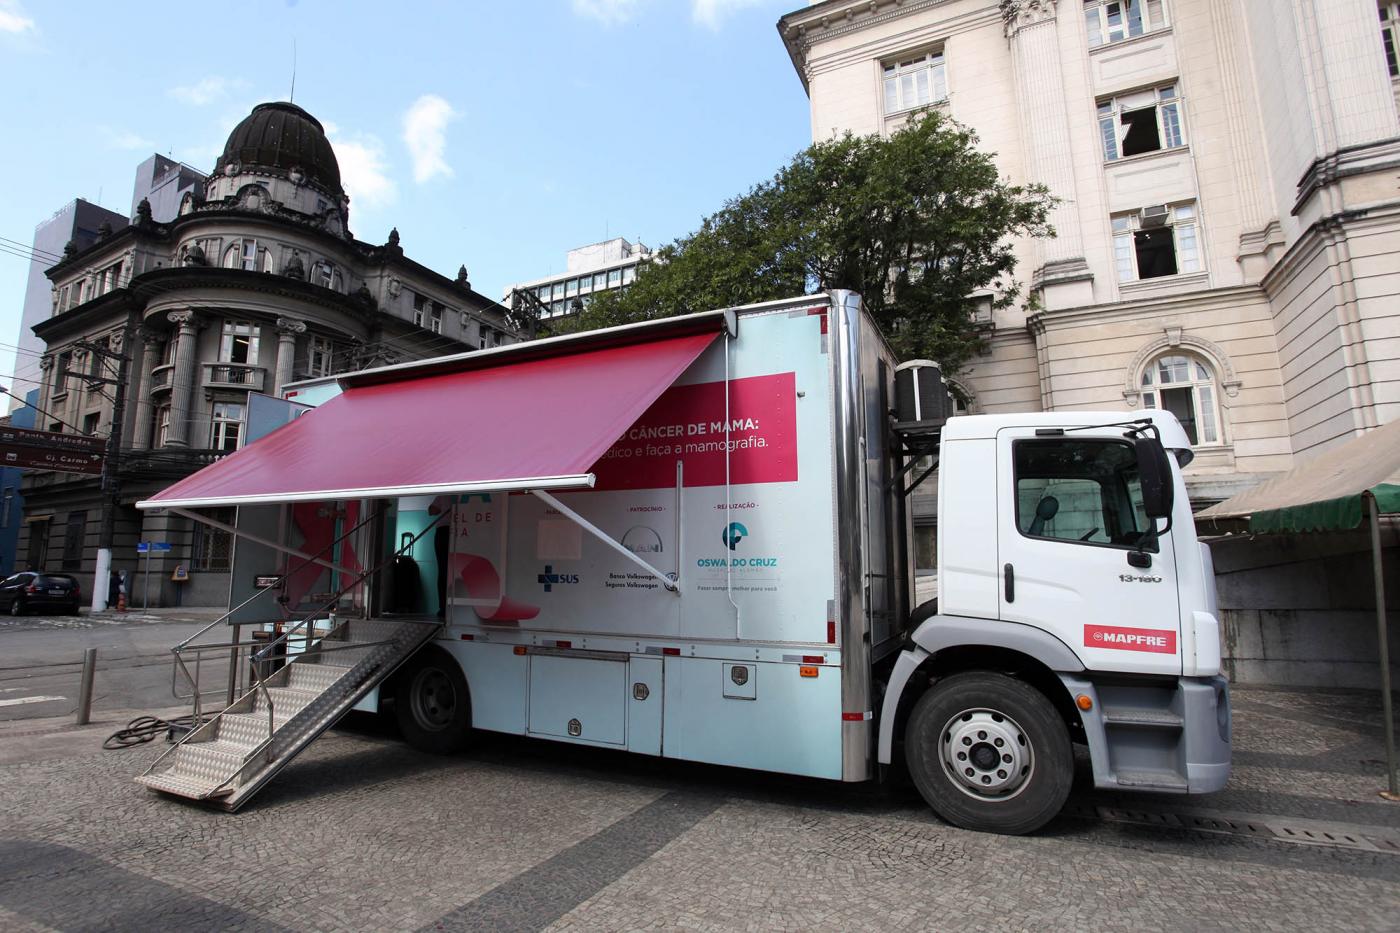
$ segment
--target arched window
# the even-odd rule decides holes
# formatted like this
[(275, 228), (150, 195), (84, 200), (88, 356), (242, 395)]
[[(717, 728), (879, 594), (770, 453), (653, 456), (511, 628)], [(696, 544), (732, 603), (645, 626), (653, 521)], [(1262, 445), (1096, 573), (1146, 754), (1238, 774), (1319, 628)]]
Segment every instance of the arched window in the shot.
[(320, 286), (338, 291), (343, 291), (343, 281), (340, 271), (330, 262), (322, 260), (315, 263), (313, 267), (312, 283)]
[(1140, 382), (1143, 407), (1169, 411), (1181, 422), (1192, 445), (1217, 445), (1223, 443), (1215, 373), (1210, 366), (1200, 358), (1178, 352), (1173, 352), (1155, 358), (1143, 370)]
[(256, 240), (251, 238), (232, 241), (225, 251), (222, 264), (224, 268), (239, 269), (250, 271), (271, 272), (271, 255), (269, 250)]

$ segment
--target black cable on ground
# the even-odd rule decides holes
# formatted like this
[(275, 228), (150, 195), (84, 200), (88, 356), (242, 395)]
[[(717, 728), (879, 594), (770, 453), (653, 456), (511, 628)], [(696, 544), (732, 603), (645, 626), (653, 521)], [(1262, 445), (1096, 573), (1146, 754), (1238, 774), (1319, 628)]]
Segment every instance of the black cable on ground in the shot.
[(143, 716), (133, 719), (123, 728), (114, 733), (105, 740), (102, 747), (108, 750), (128, 748), (147, 743), (160, 736), (167, 735), (172, 728), (187, 732), (195, 727), (194, 715), (188, 715), (165, 720), (152, 716)]

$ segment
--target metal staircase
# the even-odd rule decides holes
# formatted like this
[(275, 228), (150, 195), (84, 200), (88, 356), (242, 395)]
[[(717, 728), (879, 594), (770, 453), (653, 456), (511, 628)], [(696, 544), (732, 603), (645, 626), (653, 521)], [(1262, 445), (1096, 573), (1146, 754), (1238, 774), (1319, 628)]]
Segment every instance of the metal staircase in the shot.
[[(444, 518), (446, 512), (407, 542), (391, 558), (343, 583), (328, 600), (295, 622), (277, 623), (280, 634), (269, 643), (239, 640), (240, 625), (230, 621), (254, 601), (272, 592), (308, 563), (324, 563), (323, 557), (373, 518), (366, 518), (280, 577), (274, 587), (264, 588), (173, 648), (172, 690), (178, 698), (192, 699), (194, 727), (135, 779), (152, 790), (211, 803), (235, 811), (311, 743), (442, 629), (440, 619), (391, 618), (335, 618), (339, 601), (408, 550)], [(208, 719), (202, 714), (201, 662), (210, 653), (227, 655), (226, 708)], [(207, 633), (232, 625), (232, 640), (210, 644), (199, 642)], [(193, 692), (180, 695), (177, 678), (182, 678)]]
[(375, 620), (342, 621), (321, 637), (302, 637), (312, 645), (274, 672), (262, 678), (230, 706), (190, 732), (136, 779), (150, 789), (202, 801), (215, 801), (226, 810), (236, 810), (313, 741), (438, 632), (437, 622)]

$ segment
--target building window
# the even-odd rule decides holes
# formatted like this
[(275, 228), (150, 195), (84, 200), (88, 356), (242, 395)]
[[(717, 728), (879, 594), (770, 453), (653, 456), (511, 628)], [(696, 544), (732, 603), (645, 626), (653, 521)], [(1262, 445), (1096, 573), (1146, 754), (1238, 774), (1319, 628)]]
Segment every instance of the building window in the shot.
[(632, 266), (622, 269), (622, 284), (625, 285), (631, 284), (635, 279), (636, 267)]
[(31, 569), (42, 570), (47, 562), (50, 532), (50, 521), (46, 520), (29, 522), (28, 565)]
[(883, 68), (884, 112), (888, 115), (938, 102), (947, 99), (945, 63), (942, 51), (894, 63), (886, 63)]
[(97, 434), (100, 422), (100, 413), (91, 413), (84, 416), (83, 427), (83, 433), (89, 436), (93, 436)]
[(1084, 7), (1089, 47), (1094, 48), (1144, 34), (1167, 26), (1164, 0), (1086, 0)]
[(564, 298), (564, 283), (560, 282), (552, 284), (551, 292), (552, 298), (556, 300)]
[(1114, 248), (1114, 258), (1119, 282), (1125, 282), (1201, 271), (1195, 205), (1151, 206), (1129, 214), (1117, 215), (1111, 218)]
[(1105, 159), (1109, 161), (1156, 151), (1179, 148), (1185, 145), (1180, 99), (1175, 84), (1117, 97), (1098, 103), (1098, 114), (1100, 133)]
[(1379, 9), (1382, 37), (1389, 74), (1393, 78), (1400, 78), (1400, 2), (1383, 2)]
[(210, 448), (218, 451), (229, 452), (238, 449), (241, 440), (244, 416), (244, 406), (240, 404), (219, 402), (213, 404)]
[(86, 533), (86, 527), (87, 515), (86, 511), (69, 512), (63, 548), (61, 569), (73, 571), (81, 569)]
[[(192, 549), (191, 569), (199, 571), (228, 571), (231, 567), (233, 543), (233, 534), (202, 522), (195, 522)], [(236, 519), (235, 510), (230, 508), (208, 510), (208, 517), (227, 525), (233, 525)]]
[(573, 297), (577, 295), (578, 291), (578, 279), (569, 279), (565, 284), (566, 297)]
[(581, 294), (592, 290), (592, 275), (587, 275), (579, 278), (579, 290)]
[(12, 520), (12, 509), (14, 497), (14, 488), (6, 486), (3, 491), (3, 497), (0, 497), (0, 528), (9, 528)]
[(1156, 359), (1145, 368), (1141, 378), (1143, 407), (1167, 411), (1173, 414), (1182, 424), (1192, 445), (1213, 445), (1221, 443), (1219, 427), (1220, 421), (1216, 403), (1218, 393), (1213, 370), (1200, 359), (1174, 352)]
[(219, 358), (221, 362), (254, 365), (258, 362), (259, 328), (255, 323), (243, 321), (225, 321), (223, 325)]
[(313, 266), (312, 283), (336, 291), (342, 291), (343, 280), (340, 271), (331, 263), (324, 261), (318, 261)]
[(171, 419), (171, 406), (164, 405), (157, 408), (154, 414), (155, 423), (154, 434), (154, 447), (164, 447), (168, 439)]
[(621, 283), (621, 271), (616, 269), (612, 270), (609, 270), (607, 274), (607, 286), (610, 288), (618, 287)]
[(62, 396), (67, 392), (67, 378), (71, 368), (72, 356), (71, 352), (62, 352), (57, 356), (54, 368), (53, 386), (52, 390), (54, 398)]
[(309, 346), (308, 374), (313, 377), (321, 377), (330, 375), (333, 371), (334, 345), (329, 338), (313, 335), (310, 339)]
[(550, 300), (551, 290), (549, 285), (539, 287), (537, 295), (540, 300), (546, 302)]
[(255, 239), (243, 239), (234, 241), (225, 251), (223, 264), (225, 268), (240, 269), (247, 271), (270, 271), (270, 255), (267, 249), (260, 246)]

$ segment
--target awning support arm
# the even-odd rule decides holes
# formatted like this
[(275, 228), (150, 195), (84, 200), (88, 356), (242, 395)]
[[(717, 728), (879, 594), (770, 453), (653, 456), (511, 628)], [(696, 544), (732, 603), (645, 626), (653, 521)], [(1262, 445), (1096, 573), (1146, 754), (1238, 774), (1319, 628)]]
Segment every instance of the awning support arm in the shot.
[(171, 507), (167, 509), (170, 513), (206, 524), (280, 552), (288, 554), (344, 574), (357, 575), (358, 572), (334, 563), (256, 535), (198, 513), (183, 509)]
[(663, 573), (646, 562), (577, 513), (570, 509), (549, 493), (539, 489), (532, 489), (532, 493), (551, 507), (567, 517), (611, 548), (657, 578), (667, 590), (679, 596), (680, 592), (677, 584)]

